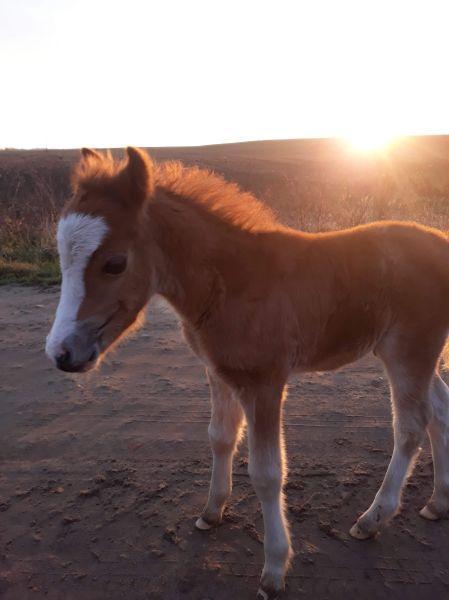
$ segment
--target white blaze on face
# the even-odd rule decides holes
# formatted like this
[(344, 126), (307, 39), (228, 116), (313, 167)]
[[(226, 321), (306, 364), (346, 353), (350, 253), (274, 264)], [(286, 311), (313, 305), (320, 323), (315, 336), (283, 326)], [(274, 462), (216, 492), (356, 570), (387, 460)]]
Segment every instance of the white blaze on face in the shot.
[(95, 217), (80, 213), (71, 213), (60, 220), (57, 232), (57, 243), (60, 260), (62, 278), (61, 295), (54, 322), (46, 341), (46, 352), (50, 359), (54, 360), (63, 352), (62, 343), (68, 336), (75, 331), (77, 314), (85, 294), (84, 275), (85, 269), (92, 255), (102, 242), (108, 230), (108, 226), (102, 217)]

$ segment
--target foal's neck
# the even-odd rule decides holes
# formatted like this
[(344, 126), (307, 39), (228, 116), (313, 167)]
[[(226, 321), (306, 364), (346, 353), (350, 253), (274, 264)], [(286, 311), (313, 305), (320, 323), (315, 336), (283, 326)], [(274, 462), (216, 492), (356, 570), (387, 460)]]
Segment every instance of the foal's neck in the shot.
[(201, 325), (201, 321), (206, 318), (214, 304), (218, 302), (227, 287), (242, 279), (249, 270), (251, 250), (251, 246), (248, 242), (249, 234), (224, 222), (187, 199), (178, 199), (163, 193), (152, 204), (149, 210), (150, 237), (154, 242), (150, 259), (154, 265), (155, 279), (155, 291), (167, 299), (174, 307), (184, 320), (195, 326)]

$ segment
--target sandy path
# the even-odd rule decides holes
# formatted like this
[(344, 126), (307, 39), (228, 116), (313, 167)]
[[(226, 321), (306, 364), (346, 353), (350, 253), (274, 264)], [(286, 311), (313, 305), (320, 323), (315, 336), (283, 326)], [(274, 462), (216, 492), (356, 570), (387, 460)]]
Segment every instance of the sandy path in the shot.
[[(53, 370), (43, 354), (43, 343), (57, 299), (57, 292), (6, 286), (0, 290), (0, 426), (2, 443), (0, 449), (0, 596), (6, 600), (34, 598), (103, 600), (128, 599), (244, 600), (253, 598), (262, 564), (261, 515), (247, 476), (245, 444), (237, 457), (234, 495), (223, 526), (209, 535), (195, 531), (192, 525), (206, 498), (211, 454), (207, 442), (208, 392), (202, 367), (184, 344), (171, 311), (161, 302), (153, 303), (147, 325), (136, 338), (125, 344), (97, 373), (76, 378)], [(286, 599), (383, 598), (449, 598), (449, 522), (427, 523), (416, 514), (431, 492), (431, 465), (427, 447), (406, 490), (403, 512), (377, 540), (360, 543), (349, 538), (347, 532), (357, 514), (368, 506), (385, 471), (392, 444), (387, 386), (377, 362), (370, 358), (338, 372), (293, 379), (286, 408), (286, 436), (290, 468), (287, 496), (296, 557), (289, 578)]]

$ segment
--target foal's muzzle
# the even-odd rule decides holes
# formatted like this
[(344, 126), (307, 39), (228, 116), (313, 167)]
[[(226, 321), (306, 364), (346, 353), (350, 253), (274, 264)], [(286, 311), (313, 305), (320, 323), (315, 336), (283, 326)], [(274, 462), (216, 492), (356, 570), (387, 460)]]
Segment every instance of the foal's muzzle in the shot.
[(57, 368), (63, 371), (72, 373), (83, 372), (90, 370), (95, 364), (99, 354), (98, 349), (94, 348), (88, 360), (84, 362), (80, 362), (75, 359), (70, 350), (65, 350), (55, 358), (55, 361)]
[(100, 341), (97, 335), (98, 330), (90, 330), (85, 327), (80, 327), (64, 338), (53, 357), (54, 362), (57, 368), (63, 371), (74, 373), (86, 372), (94, 367), (100, 354)]

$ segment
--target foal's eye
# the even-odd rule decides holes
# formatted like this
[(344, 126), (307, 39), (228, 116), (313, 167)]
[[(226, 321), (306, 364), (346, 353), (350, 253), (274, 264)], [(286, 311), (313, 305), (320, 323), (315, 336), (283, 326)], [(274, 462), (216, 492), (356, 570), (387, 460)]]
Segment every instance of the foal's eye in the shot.
[(117, 255), (112, 257), (107, 261), (103, 267), (103, 271), (108, 274), (117, 275), (123, 273), (126, 268), (127, 264), (127, 259), (126, 255)]

